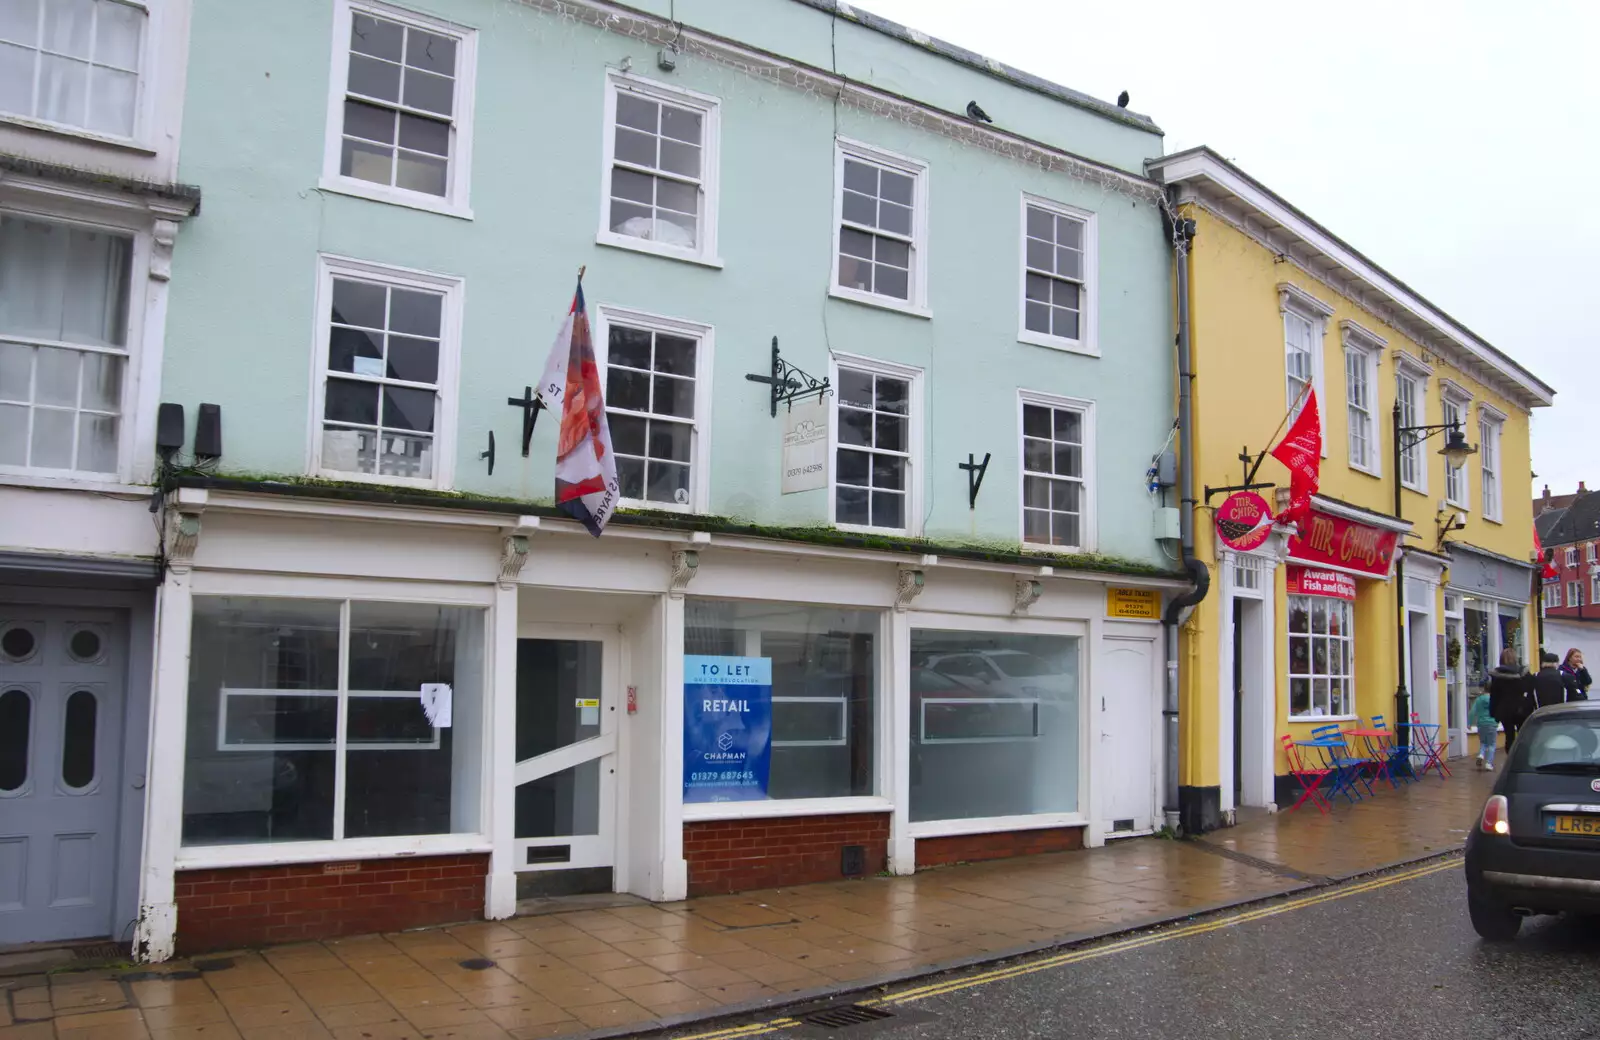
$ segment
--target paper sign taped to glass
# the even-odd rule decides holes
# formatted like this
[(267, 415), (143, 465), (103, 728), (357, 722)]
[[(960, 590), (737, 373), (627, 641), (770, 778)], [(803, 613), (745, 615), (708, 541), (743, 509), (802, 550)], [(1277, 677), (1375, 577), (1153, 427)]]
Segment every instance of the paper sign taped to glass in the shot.
[(768, 797), (771, 739), (771, 658), (685, 655), (683, 781), (684, 803), (762, 800)]
[(421, 686), (420, 698), (424, 712), (430, 724), (436, 728), (450, 728), (452, 724), (452, 686), (444, 683), (426, 683)]

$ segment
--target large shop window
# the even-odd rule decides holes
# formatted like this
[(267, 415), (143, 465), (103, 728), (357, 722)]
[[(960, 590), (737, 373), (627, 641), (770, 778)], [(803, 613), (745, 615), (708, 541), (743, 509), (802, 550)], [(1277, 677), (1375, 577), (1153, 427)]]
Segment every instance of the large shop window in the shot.
[(1352, 603), (1347, 600), (1321, 596), (1289, 596), (1289, 659), (1290, 715), (1296, 718), (1339, 717), (1353, 714), (1354, 680)]
[(914, 629), (911, 634), (911, 744), (910, 817), (913, 822), (1074, 812), (1079, 808), (1078, 780), (1081, 751), (1079, 716), (1079, 638)]
[[(195, 598), (185, 764), (183, 841), (191, 846), (478, 832), (484, 630), (482, 610), (427, 604), (199, 597)], [(427, 715), (422, 702), (422, 684), (449, 684), (449, 717)]]
[(874, 747), (877, 733), (879, 613), (766, 602), (690, 600), (685, 609), (684, 654), (771, 660), (771, 724), (770, 769), (766, 797), (773, 799), (866, 796), (877, 794)]

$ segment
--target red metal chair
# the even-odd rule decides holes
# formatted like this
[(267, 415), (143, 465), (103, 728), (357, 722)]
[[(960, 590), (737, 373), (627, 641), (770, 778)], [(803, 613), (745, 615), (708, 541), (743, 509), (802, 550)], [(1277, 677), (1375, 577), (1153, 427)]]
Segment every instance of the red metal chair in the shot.
[(1309, 800), (1324, 816), (1330, 812), (1331, 806), (1320, 789), (1322, 784), (1334, 771), (1329, 768), (1309, 769), (1305, 766), (1299, 751), (1291, 735), (1285, 734), (1281, 739), (1288, 761), (1290, 774), (1299, 784), (1303, 793), (1288, 811), (1293, 811)]
[(1424, 760), (1418, 774), (1419, 780), (1431, 768), (1438, 770), (1441, 780), (1452, 775), (1445, 760), (1448, 752), (1448, 744), (1444, 737), (1442, 725), (1423, 722), (1418, 713), (1413, 712), (1411, 716), (1412, 724), (1412, 732), (1418, 739), (1414, 741), (1414, 753), (1419, 753)]

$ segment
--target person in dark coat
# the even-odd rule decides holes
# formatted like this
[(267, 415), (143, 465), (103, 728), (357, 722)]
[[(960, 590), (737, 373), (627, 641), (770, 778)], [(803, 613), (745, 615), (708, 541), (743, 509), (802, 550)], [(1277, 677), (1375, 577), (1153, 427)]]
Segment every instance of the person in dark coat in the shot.
[(1566, 654), (1561, 667), (1562, 674), (1568, 679), (1568, 700), (1587, 700), (1587, 690), (1592, 684), (1592, 679), (1585, 665), (1582, 651), (1572, 647)]
[(1565, 703), (1567, 699), (1570, 685), (1567, 677), (1559, 667), (1559, 658), (1553, 653), (1546, 651), (1540, 655), (1541, 669), (1533, 679), (1533, 688), (1538, 708)]
[(1501, 655), (1501, 663), (1492, 670), (1488, 685), (1491, 713), (1504, 729), (1507, 752), (1513, 746), (1517, 731), (1534, 709), (1533, 678), (1519, 660), (1514, 648), (1506, 648)]

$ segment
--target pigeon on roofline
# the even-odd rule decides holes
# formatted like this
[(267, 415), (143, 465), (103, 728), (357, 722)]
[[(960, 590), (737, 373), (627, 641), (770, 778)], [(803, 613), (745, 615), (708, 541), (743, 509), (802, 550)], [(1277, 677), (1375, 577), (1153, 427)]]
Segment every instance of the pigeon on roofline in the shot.
[(1125, 90), (1119, 94), (1116, 103), (1119, 108), (1126, 108), (1128, 105), (1130, 100), (1129, 93)]
[(993, 122), (986, 112), (980, 107), (976, 101), (969, 101), (966, 107), (966, 114), (974, 120), (989, 123)]

